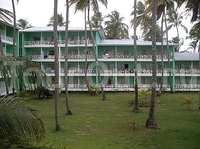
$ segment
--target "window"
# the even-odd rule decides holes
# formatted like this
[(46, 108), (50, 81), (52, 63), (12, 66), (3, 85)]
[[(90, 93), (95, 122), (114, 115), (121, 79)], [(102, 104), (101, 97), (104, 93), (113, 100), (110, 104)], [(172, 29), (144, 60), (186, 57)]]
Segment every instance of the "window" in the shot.
[(143, 77), (141, 79), (141, 84), (151, 84), (151, 78), (147, 78)]
[(33, 50), (32, 53), (32, 55), (41, 55), (41, 51), (39, 50)]
[(177, 68), (180, 69), (186, 69), (186, 65), (184, 64), (177, 64)]
[(141, 69), (146, 70), (151, 70), (152, 69), (151, 64), (141, 64)]
[(34, 41), (40, 41), (40, 37), (34, 37)]

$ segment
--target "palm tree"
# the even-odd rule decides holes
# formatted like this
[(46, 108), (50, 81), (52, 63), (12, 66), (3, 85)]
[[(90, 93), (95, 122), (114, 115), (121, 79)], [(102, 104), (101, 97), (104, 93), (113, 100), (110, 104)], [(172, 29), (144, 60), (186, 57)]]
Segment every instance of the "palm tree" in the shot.
[(91, 21), (92, 28), (98, 29), (102, 29), (103, 30), (102, 22), (103, 20), (102, 13), (100, 12), (98, 12), (92, 16)]
[[(64, 17), (63, 19), (62, 12), (61, 14), (57, 14), (57, 25), (60, 26), (65, 26), (66, 21), (65, 23), (64, 21)], [(47, 26), (53, 26), (54, 22), (54, 17), (53, 15), (50, 19), (49, 24), (48, 22)]]
[(32, 27), (32, 25), (30, 25), (28, 21), (26, 20), (28, 19), (18, 19), (20, 20), (16, 20), (18, 21), (17, 26), (23, 29), (24, 31), (24, 29)]
[[(92, 5), (93, 10), (95, 14), (100, 11), (99, 10), (98, 0), (70, 0), (71, 5), (72, 4), (75, 4), (76, 6), (75, 10), (78, 11), (76, 10), (81, 10), (83, 11), (86, 7), (88, 11), (88, 22), (90, 29), (91, 39), (92, 37), (93, 52), (96, 64), (96, 65), (98, 76), (99, 81), (102, 95), (102, 101), (107, 100), (107, 98), (106, 98), (102, 83), (101, 75), (100, 74), (99, 65), (97, 57), (96, 48), (94, 41), (94, 36), (92, 31), (92, 27), (90, 19), (90, 5)], [(107, 6), (107, 0), (100, 0), (101, 3), (105, 6)]]
[[(156, 7), (157, 11), (156, 16), (157, 14), (157, 19), (158, 21), (163, 14), (164, 19), (165, 27), (166, 29), (167, 27), (166, 11), (167, 9), (168, 13), (171, 13), (174, 9), (174, 1), (172, 0), (161, 0), (157, 1)], [(166, 32), (166, 41), (167, 45), (168, 57), (168, 63), (169, 73), (168, 80), (169, 78), (170, 89), (172, 93), (173, 91), (172, 83), (171, 78), (172, 80), (171, 75), (171, 71), (170, 67), (171, 69), (170, 54), (169, 48), (168, 37), (168, 32)], [(152, 1), (150, 0), (146, 0), (146, 4), (150, 5), (149, 6), (146, 11), (149, 12), (151, 11), (152, 7)]]
[(56, 123), (55, 129), (56, 131), (60, 131), (61, 130), (60, 126), (59, 117), (58, 102), (59, 98), (59, 67), (58, 54), (58, 50), (57, 35), (57, 25), (58, 21), (57, 16), (58, 16), (57, 11), (58, 4), (58, 0), (54, 0), (54, 17), (53, 21), (54, 20), (53, 24), (54, 32), (54, 47), (55, 61), (54, 59), (55, 67), (55, 125)]
[(188, 33), (188, 29), (182, 24), (183, 17), (183, 13), (180, 13), (180, 14), (176, 11), (175, 10), (169, 13), (167, 13), (168, 17), (167, 20), (169, 24), (169, 25), (166, 30), (167, 31), (168, 31), (174, 27), (176, 28), (178, 40), (180, 41), (179, 31), (179, 27), (181, 27), (186, 31), (184, 32)]
[(123, 20), (126, 18), (120, 16), (120, 13), (117, 11), (112, 11), (110, 15), (109, 13), (108, 15), (104, 17), (110, 20), (105, 21), (105, 26), (106, 24), (105, 31), (105, 35), (107, 39), (122, 39), (129, 38), (128, 29), (128, 25), (124, 23), (123, 24)]
[(4, 98), (0, 98), (0, 129), (1, 127), (0, 140), (1, 148), (13, 148), (14, 145), (17, 148), (26, 148), (27, 144), (24, 143), (26, 142), (30, 142), (34, 140), (39, 141), (45, 136), (44, 124), (43, 124), (42, 120), (38, 117), (37, 116), (35, 112), (32, 108), (28, 107), (24, 104), (24, 98), (15, 97), (11, 97), (9, 96)]
[[(17, 28), (16, 21), (16, 16), (15, 5), (14, 0), (12, 0), (13, 15), (13, 24), (14, 22), (13, 29), (13, 48), (12, 46), (13, 50), (12, 53), (13, 51), (13, 56), (15, 56), (16, 52), (16, 26)], [(15, 92), (15, 90), (14, 85), (15, 87), (15, 82), (13, 82), (13, 95)], [(19, 1), (20, 0), (17, 0), (17, 4)]]
[(138, 96), (138, 81), (137, 66), (137, 36), (136, 32), (137, 26), (137, 19), (136, 15), (137, 17), (136, 11), (137, 5), (136, 7), (137, 1), (138, 0), (135, 0), (134, 3), (134, 67), (135, 75), (134, 79), (135, 77), (134, 81), (135, 95), (135, 105), (133, 111), (135, 112), (139, 112)]
[[(152, 41), (151, 37), (152, 31), (151, 27), (152, 25), (151, 16), (150, 14), (146, 12), (147, 7), (146, 7), (145, 3), (144, 3), (140, 1), (137, 4), (136, 13), (137, 15), (136, 19), (137, 17), (137, 27), (140, 26), (140, 28), (142, 31), (142, 35), (144, 40), (147, 41)], [(161, 32), (160, 28), (156, 23), (156, 37), (157, 37), (156, 39), (158, 42), (161, 41)], [(134, 26), (134, 17), (131, 21), (131, 26)], [(132, 10), (131, 15), (134, 15), (134, 11), (133, 12)]]
[(156, 2), (158, 1), (154, 0), (153, 0), (152, 5), (152, 31), (153, 29), (152, 38), (152, 91), (151, 95), (150, 108), (148, 118), (146, 122), (146, 127), (148, 128), (157, 129), (158, 127), (158, 126), (155, 119), (155, 107), (156, 91), (156, 86), (157, 82), (156, 77), (156, 63), (157, 65), (156, 60), (156, 35), (155, 31), (156, 23)]
[[(68, 23), (66, 23), (65, 26), (65, 86), (66, 102), (66, 114), (68, 115), (72, 115), (72, 113), (69, 107), (69, 103), (68, 88), (69, 81), (68, 78), (68, 56), (69, 58), (68, 53)], [(68, 22), (69, 18), (69, 2), (70, 1), (66, 0), (66, 22)]]

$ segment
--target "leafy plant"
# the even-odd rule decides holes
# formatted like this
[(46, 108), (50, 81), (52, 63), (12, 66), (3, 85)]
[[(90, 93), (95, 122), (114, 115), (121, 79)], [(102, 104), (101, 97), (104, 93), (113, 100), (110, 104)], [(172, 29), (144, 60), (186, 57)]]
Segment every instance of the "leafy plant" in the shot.
[(132, 131), (138, 128), (138, 126), (134, 120), (130, 120), (130, 125), (129, 126), (131, 127), (131, 131)]
[(44, 127), (42, 120), (36, 115), (35, 110), (24, 105), (24, 102), (25, 98), (9, 96), (8, 97), (0, 98), (0, 143), (2, 148), (10, 148), (13, 146), (20, 145), (26, 145), (31, 141), (34, 139), (38, 141), (42, 139), (43, 138), (45, 134)]
[(189, 110), (191, 106), (192, 107), (193, 102), (194, 98), (188, 97), (184, 97), (182, 98), (186, 101), (180, 106), (186, 105), (186, 106)]

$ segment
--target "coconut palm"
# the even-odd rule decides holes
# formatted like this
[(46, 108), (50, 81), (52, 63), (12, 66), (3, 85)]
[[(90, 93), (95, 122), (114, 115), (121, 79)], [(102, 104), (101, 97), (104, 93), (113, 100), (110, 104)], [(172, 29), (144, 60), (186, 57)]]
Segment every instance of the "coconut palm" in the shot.
[[(61, 14), (57, 14), (57, 25), (60, 26), (65, 26), (66, 21), (65, 23), (64, 20), (62, 13)], [(54, 22), (54, 17), (53, 15), (50, 19), (49, 24), (48, 22), (47, 26), (53, 26)]]
[(136, 11), (137, 5), (136, 7), (137, 1), (138, 0), (135, 0), (134, 3), (134, 37), (133, 35), (134, 39), (134, 68), (135, 72), (134, 81), (135, 97), (135, 105), (133, 111), (135, 112), (139, 112), (138, 96), (138, 81), (137, 66), (137, 36), (136, 32), (137, 26), (137, 16), (136, 18), (137, 14)]
[[(152, 25), (151, 16), (150, 14), (146, 12), (147, 7), (146, 7), (145, 3), (144, 3), (140, 1), (137, 4), (136, 10), (137, 18), (137, 27), (140, 26), (140, 29), (142, 32), (143, 39), (146, 41), (152, 41), (151, 36), (152, 32), (151, 25)], [(156, 23), (156, 37), (157, 37), (156, 39), (158, 42), (161, 41), (161, 32), (160, 28)], [(131, 21), (131, 26), (134, 26), (134, 17)], [(134, 11), (133, 12), (132, 10), (131, 15), (134, 15)]]
[(27, 144), (24, 144), (30, 142), (31, 142), (35, 140), (37, 141), (41, 140), (44, 136), (45, 134), (44, 125), (41, 119), (37, 116), (35, 112), (32, 108), (28, 107), (24, 104), (24, 98), (15, 97), (11, 97), (9, 96), (4, 98), (0, 98), (0, 129), (1, 131), (0, 136), (0, 140), (1, 148), (26, 148)]
[(186, 31), (184, 32), (188, 33), (188, 29), (182, 24), (183, 17), (183, 13), (180, 13), (180, 15), (177, 11), (173, 11), (167, 14), (168, 16), (167, 21), (169, 25), (168, 26), (166, 30), (167, 31), (168, 31), (174, 27), (176, 28), (176, 29), (178, 40), (180, 40), (179, 29), (179, 27), (181, 27)]
[(61, 129), (59, 119), (58, 101), (59, 99), (59, 66), (58, 55), (58, 51), (57, 34), (57, 26), (58, 21), (57, 17), (58, 17), (57, 11), (58, 5), (58, 0), (54, 0), (54, 17), (53, 21), (54, 37), (54, 52), (55, 56), (54, 60), (55, 66), (55, 126), (56, 124), (55, 129), (56, 131), (60, 131)]
[(103, 31), (102, 23), (103, 19), (102, 14), (101, 12), (98, 12), (92, 16), (91, 21), (92, 28), (98, 29), (102, 29)]
[(28, 21), (26, 20), (28, 19), (21, 19), (17, 20), (17, 23), (18, 21), (17, 26), (23, 29), (24, 31), (24, 29), (32, 27), (32, 25), (30, 25)]
[[(159, 0), (158, 2), (157, 0), (156, 6), (157, 12), (156, 14), (157, 18), (158, 21), (163, 14), (164, 20), (165, 28), (167, 28), (167, 22), (166, 15), (166, 11), (170, 14), (174, 9), (174, 5), (175, 5), (173, 0)], [(168, 38), (168, 32), (166, 32), (166, 40), (167, 44), (168, 58), (168, 68), (171, 68), (170, 55), (169, 47)], [(146, 0), (146, 4), (149, 5), (146, 10), (146, 12), (150, 12), (152, 8), (152, 0)], [(169, 69), (169, 76), (168, 76), (170, 87), (171, 92), (173, 92), (173, 90), (171, 78), (171, 69)], [(162, 68), (164, 68), (163, 65)], [(162, 81), (163, 83), (163, 80)]]
[(155, 129), (159, 127), (158, 126), (155, 119), (155, 107), (156, 91), (156, 86), (157, 82), (156, 77), (156, 64), (157, 66), (156, 59), (156, 35), (155, 31), (156, 23), (156, 2), (158, 1), (154, 0), (153, 0), (152, 5), (152, 28), (153, 32), (152, 37), (152, 85), (150, 106), (148, 118), (146, 122), (146, 126), (147, 128), (151, 128)]
[(120, 16), (120, 13), (117, 11), (112, 11), (110, 15), (109, 13), (107, 16), (104, 17), (108, 19), (109, 20), (105, 21), (105, 35), (107, 39), (122, 39), (129, 38), (128, 29), (128, 25), (124, 23), (123, 24), (123, 20), (126, 18)]
[[(92, 5), (92, 8), (95, 14), (100, 11), (99, 10), (98, 0), (70, 0), (70, 3), (71, 5), (74, 4), (76, 5), (75, 9), (76, 11), (79, 10), (83, 11), (83, 10), (87, 8), (88, 12), (88, 16), (87, 14), (88, 19), (88, 23), (90, 28), (90, 32), (92, 41), (93, 48), (93, 52), (96, 64), (96, 65), (98, 76), (99, 81), (102, 95), (102, 100), (107, 100), (107, 98), (106, 98), (102, 83), (101, 75), (100, 74), (99, 65), (97, 57), (96, 48), (94, 41), (94, 36), (92, 31), (92, 27), (90, 19), (90, 8)], [(100, 0), (101, 3), (105, 6), (107, 6), (107, 0)]]
[[(69, 106), (69, 102), (68, 89), (69, 80), (68, 79), (68, 23), (66, 23), (65, 26), (65, 86), (66, 102), (66, 114), (68, 115), (72, 115), (72, 113)], [(66, 22), (68, 22), (69, 18), (69, 2), (70, 1), (66, 0)]]

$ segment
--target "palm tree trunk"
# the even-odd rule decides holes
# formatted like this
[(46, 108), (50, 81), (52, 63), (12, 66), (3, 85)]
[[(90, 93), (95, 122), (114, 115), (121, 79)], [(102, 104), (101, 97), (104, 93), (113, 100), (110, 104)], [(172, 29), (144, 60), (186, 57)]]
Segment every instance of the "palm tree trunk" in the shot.
[(58, 0), (54, 0), (54, 27), (53, 25), (54, 29), (54, 46), (55, 62), (55, 125), (56, 123), (55, 129), (56, 131), (60, 131), (61, 130), (60, 126), (59, 117), (59, 110), (58, 106), (59, 94), (59, 68), (58, 53), (57, 35), (57, 14)]
[(134, 69), (135, 73), (134, 82), (135, 86), (134, 84), (135, 92), (135, 105), (133, 110), (135, 113), (139, 112), (138, 96), (138, 81), (137, 66), (137, 39), (136, 35), (137, 36), (136, 32), (137, 26), (136, 11), (137, 0), (135, 0), (134, 3)]
[(161, 23), (161, 72), (162, 70), (161, 74), (162, 72), (161, 77), (161, 81), (160, 88), (158, 93), (159, 97), (162, 93), (163, 88), (164, 76), (164, 66), (163, 57), (164, 53), (163, 44), (163, 16), (162, 14)]
[(155, 119), (155, 107), (156, 91), (156, 86), (157, 82), (156, 77), (156, 63), (157, 65), (156, 60), (156, 4), (157, 0), (153, 0), (152, 13), (152, 89), (150, 105), (149, 114), (148, 118), (146, 122), (146, 127), (149, 128), (155, 129), (159, 127), (158, 126)]
[[(0, 67), (2, 71), (1, 73), (4, 78), (5, 85), (6, 89), (6, 93), (8, 96), (9, 92), (8, 85), (8, 80), (7, 75), (8, 77), (7, 72), (7, 70), (3, 64), (3, 62), (2, 60)], [(0, 55), (3, 55), (3, 49), (2, 44), (1, 33), (0, 35)], [(5, 72), (6, 70), (6, 74)]]
[(87, 79), (87, 72), (88, 68), (87, 59), (88, 55), (87, 40), (87, 14), (86, 10), (87, 10), (85, 7), (84, 14), (85, 28), (85, 38), (84, 36), (85, 40), (85, 52), (86, 50), (85, 57), (85, 65), (84, 69), (85, 77), (85, 82), (88, 89), (88, 93), (89, 91), (91, 95), (90, 87), (89, 83)]
[(102, 95), (102, 100), (104, 101), (108, 99), (106, 98), (104, 90), (102, 85), (102, 81), (99, 68), (99, 65), (96, 52), (96, 47), (94, 42), (94, 38), (92, 30), (92, 28), (90, 20), (90, 14), (89, 16), (90, 12), (90, 6), (88, 3), (88, 21), (90, 29), (90, 30), (92, 41), (93, 46), (94, 54), (96, 65), (98, 76), (99, 81)]
[[(16, 44), (16, 14), (14, 0), (12, 0), (13, 14), (13, 20), (14, 24), (13, 29), (13, 52), (12, 50), (13, 54), (13, 58), (15, 56)], [(15, 92), (15, 82), (13, 82), (13, 95)]]
[[(166, 31), (166, 39), (167, 45), (168, 59), (168, 66), (169, 74), (168, 79), (170, 87), (170, 91), (173, 92), (172, 83), (172, 79), (171, 76), (172, 78), (171, 71), (171, 66), (170, 62), (171, 64), (170, 60), (170, 56), (171, 58), (169, 49), (168, 36), (168, 31)], [(164, 10), (163, 14), (165, 18), (165, 28), (167, 28), (167, 23), (165, 11)]]
[(68, 30), (69, 14), (69, 4), (68, 0), (66, 0), (66, 18), (65, 33), (65, 86), (66, 102), (66, 115), (72, 115), (72, 113), (69, 107), (69, 103), (68, 88), (69, 81), (68, 78), (68, 38), (69, 40), (68, 35)]

